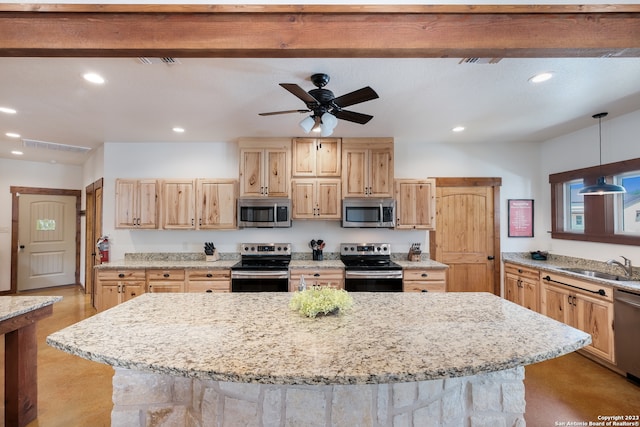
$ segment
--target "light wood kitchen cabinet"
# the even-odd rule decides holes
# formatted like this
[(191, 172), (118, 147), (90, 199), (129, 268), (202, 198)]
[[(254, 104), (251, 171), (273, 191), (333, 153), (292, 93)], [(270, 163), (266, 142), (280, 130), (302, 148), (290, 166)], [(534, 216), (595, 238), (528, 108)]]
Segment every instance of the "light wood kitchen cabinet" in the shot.
[(356, 138), (352, 139), (342, 138), (342, 197), (392, 197), (393, 193), (394, 164), (393, 155), (393, 138)]
[(159, 293), (163, 292), (167, 293), (178, 292), (184, 292), (185, 284), (185, 269), (147, 269), (146, 272), (147, 290), (151, 293)]
[(233, 229), (237, 228), (237, 208), (236, 199), (238, 195), (238, 182), (234, 180), (202, 179), (197, 180), (196, 203), (196, 229)]
[(539, 312), (540, 308), (539, 299), (540, 301), (540, 274), (539, 270), (528, 268), (505, 262), (504, 267), (504, 297), (508, 300), (534, 311)]
[(612, 287), (589, 281), (585, 281), (562, 275), (543, 272), (541, 279), (542, 286), (541, 299), (542, 313), (554, 319), (567, 324), (590, 334), (592, 338), (592, 344), (582, 349), (587, 352), (615, 364), (613, 318), (613, 291)]
[(101, 312), (144, 293), (146, 288), (145, 274), (145, 270), (116, 270), (107, 269), (103, 270), (99, 270), (96, 275), (96, 287), (95, 302), (97, 311)]
[(186, 288), (186, 292), (195, 293), (208, 292), (206, 293), (217, 292), (231, 292), (231, 273), (230, 269), (190, 269), (186, 271), (187, 277)]
[(292, 219), (341, 219), (341, 183), (340, 179), (319, 178), (311, 178), (309, 179), (296, 179), (292, 180)]
[(187, 180), (166, 180), (162, 181), (161, 203), (162, 209), (162, 227), (165, 229), (194, 229), (196, 224), (195, 215), (195, 197), (196, 193), (195, 184), (195, 180), (191, 179)]
[(416, 180), (406, 179), (397, 179), (395, 182), (395, 193), (397, 220), (396, 223), (396, 229), (420, 229), (435, 230), (435, 179)]
[(292, 144), (292, 177), (341, 177), (341, 139), (337, 138), (294, 138)]
[(403, 292), (446, 292), (446, 270), (442, 269), (411, 269), (405, 268), (403, 271)]
[(116, 179), (115, 198), (116, 211), (115, 216), (115, 228), (129, 228), (152, 229), (158, 228), (158, 182), (154, 179)]
[(314, 286), (326, 286), (338, 289), (344, 289), (344, 269), (336, 268), (290, 268), (289, 291), (292, 292), (297, 291), (300, 283), (301, 277), (304, 276), (305, 282), (307, 288)]
[(240, 197), (290, 197), (290, 190), (289, 184), (291, 177), (291, 143), (289, 139), (244, 139), (239, 142), (240, 156)]

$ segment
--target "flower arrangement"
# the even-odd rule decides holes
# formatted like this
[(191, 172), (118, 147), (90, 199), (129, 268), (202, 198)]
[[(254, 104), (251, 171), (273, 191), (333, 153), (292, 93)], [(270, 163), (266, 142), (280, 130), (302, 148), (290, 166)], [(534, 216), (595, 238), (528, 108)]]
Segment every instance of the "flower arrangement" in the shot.
[(299, 313), (308, 317), (315, 317), (319, 314), (327, 315), (338, 311), (348, 309), (353, 306), (353, 300), (346, 290), (317, 286), (300, 291), (294, 293), (290, 301), (289, 306), (292, 310), (298, 311)]

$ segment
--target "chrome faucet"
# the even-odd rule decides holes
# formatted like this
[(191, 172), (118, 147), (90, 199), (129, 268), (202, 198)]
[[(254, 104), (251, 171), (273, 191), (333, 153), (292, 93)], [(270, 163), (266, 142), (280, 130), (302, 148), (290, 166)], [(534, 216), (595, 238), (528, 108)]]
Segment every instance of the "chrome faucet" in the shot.
[(608, 265), (617, 265), (621, 267), (625, 270), (626, 276), (627, 278), (631, 278), (633, 274), (633, 269), (632, 265), (631, 260), (623, 256), (621, 256), (624, 260), (624, 264), (623, 264), (617, 260), (611, 259), (606, 262)]

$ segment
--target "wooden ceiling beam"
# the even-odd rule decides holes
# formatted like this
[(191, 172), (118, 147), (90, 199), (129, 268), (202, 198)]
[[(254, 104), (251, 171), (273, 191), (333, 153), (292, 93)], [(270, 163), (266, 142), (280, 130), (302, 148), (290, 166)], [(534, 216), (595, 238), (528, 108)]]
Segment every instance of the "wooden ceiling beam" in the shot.
[(258, 11), (229, 6), (212, 12), (205, 7), (168, 10), (161, 6), (119, 7), (118, 11), (111, 11), (103, 5), (59, 5), (40, 8), (36, 11), (28, 10), (28, 4), (9, 10), (0, 7), (0, 56), (101, 57), (164, 56), (187, 57), (428, 57), (434, 58), (455, 57), (640, 57), (640, 7), (601, 7), (609, 11), (585, 12), (582, 6), (553, 8), (447, 6), (434, 13), (433, 8), (397, 6), (393, 10), (329, 6), (312, 8), (264, 6)]

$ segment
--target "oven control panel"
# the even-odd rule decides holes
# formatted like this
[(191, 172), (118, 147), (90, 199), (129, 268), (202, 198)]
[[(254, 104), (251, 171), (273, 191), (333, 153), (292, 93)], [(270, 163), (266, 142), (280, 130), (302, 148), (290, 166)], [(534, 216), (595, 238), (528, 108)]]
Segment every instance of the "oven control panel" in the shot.
[(242, 243), (240, 248), (240, 252), (242, 256), (263, 256), (286, 255), (291, 255), (291, 243)]
[(391, 247), (389, 243), (341, 243), (340, 246), (340, 250), (341, 256), (371, 255), (391, 255)]

